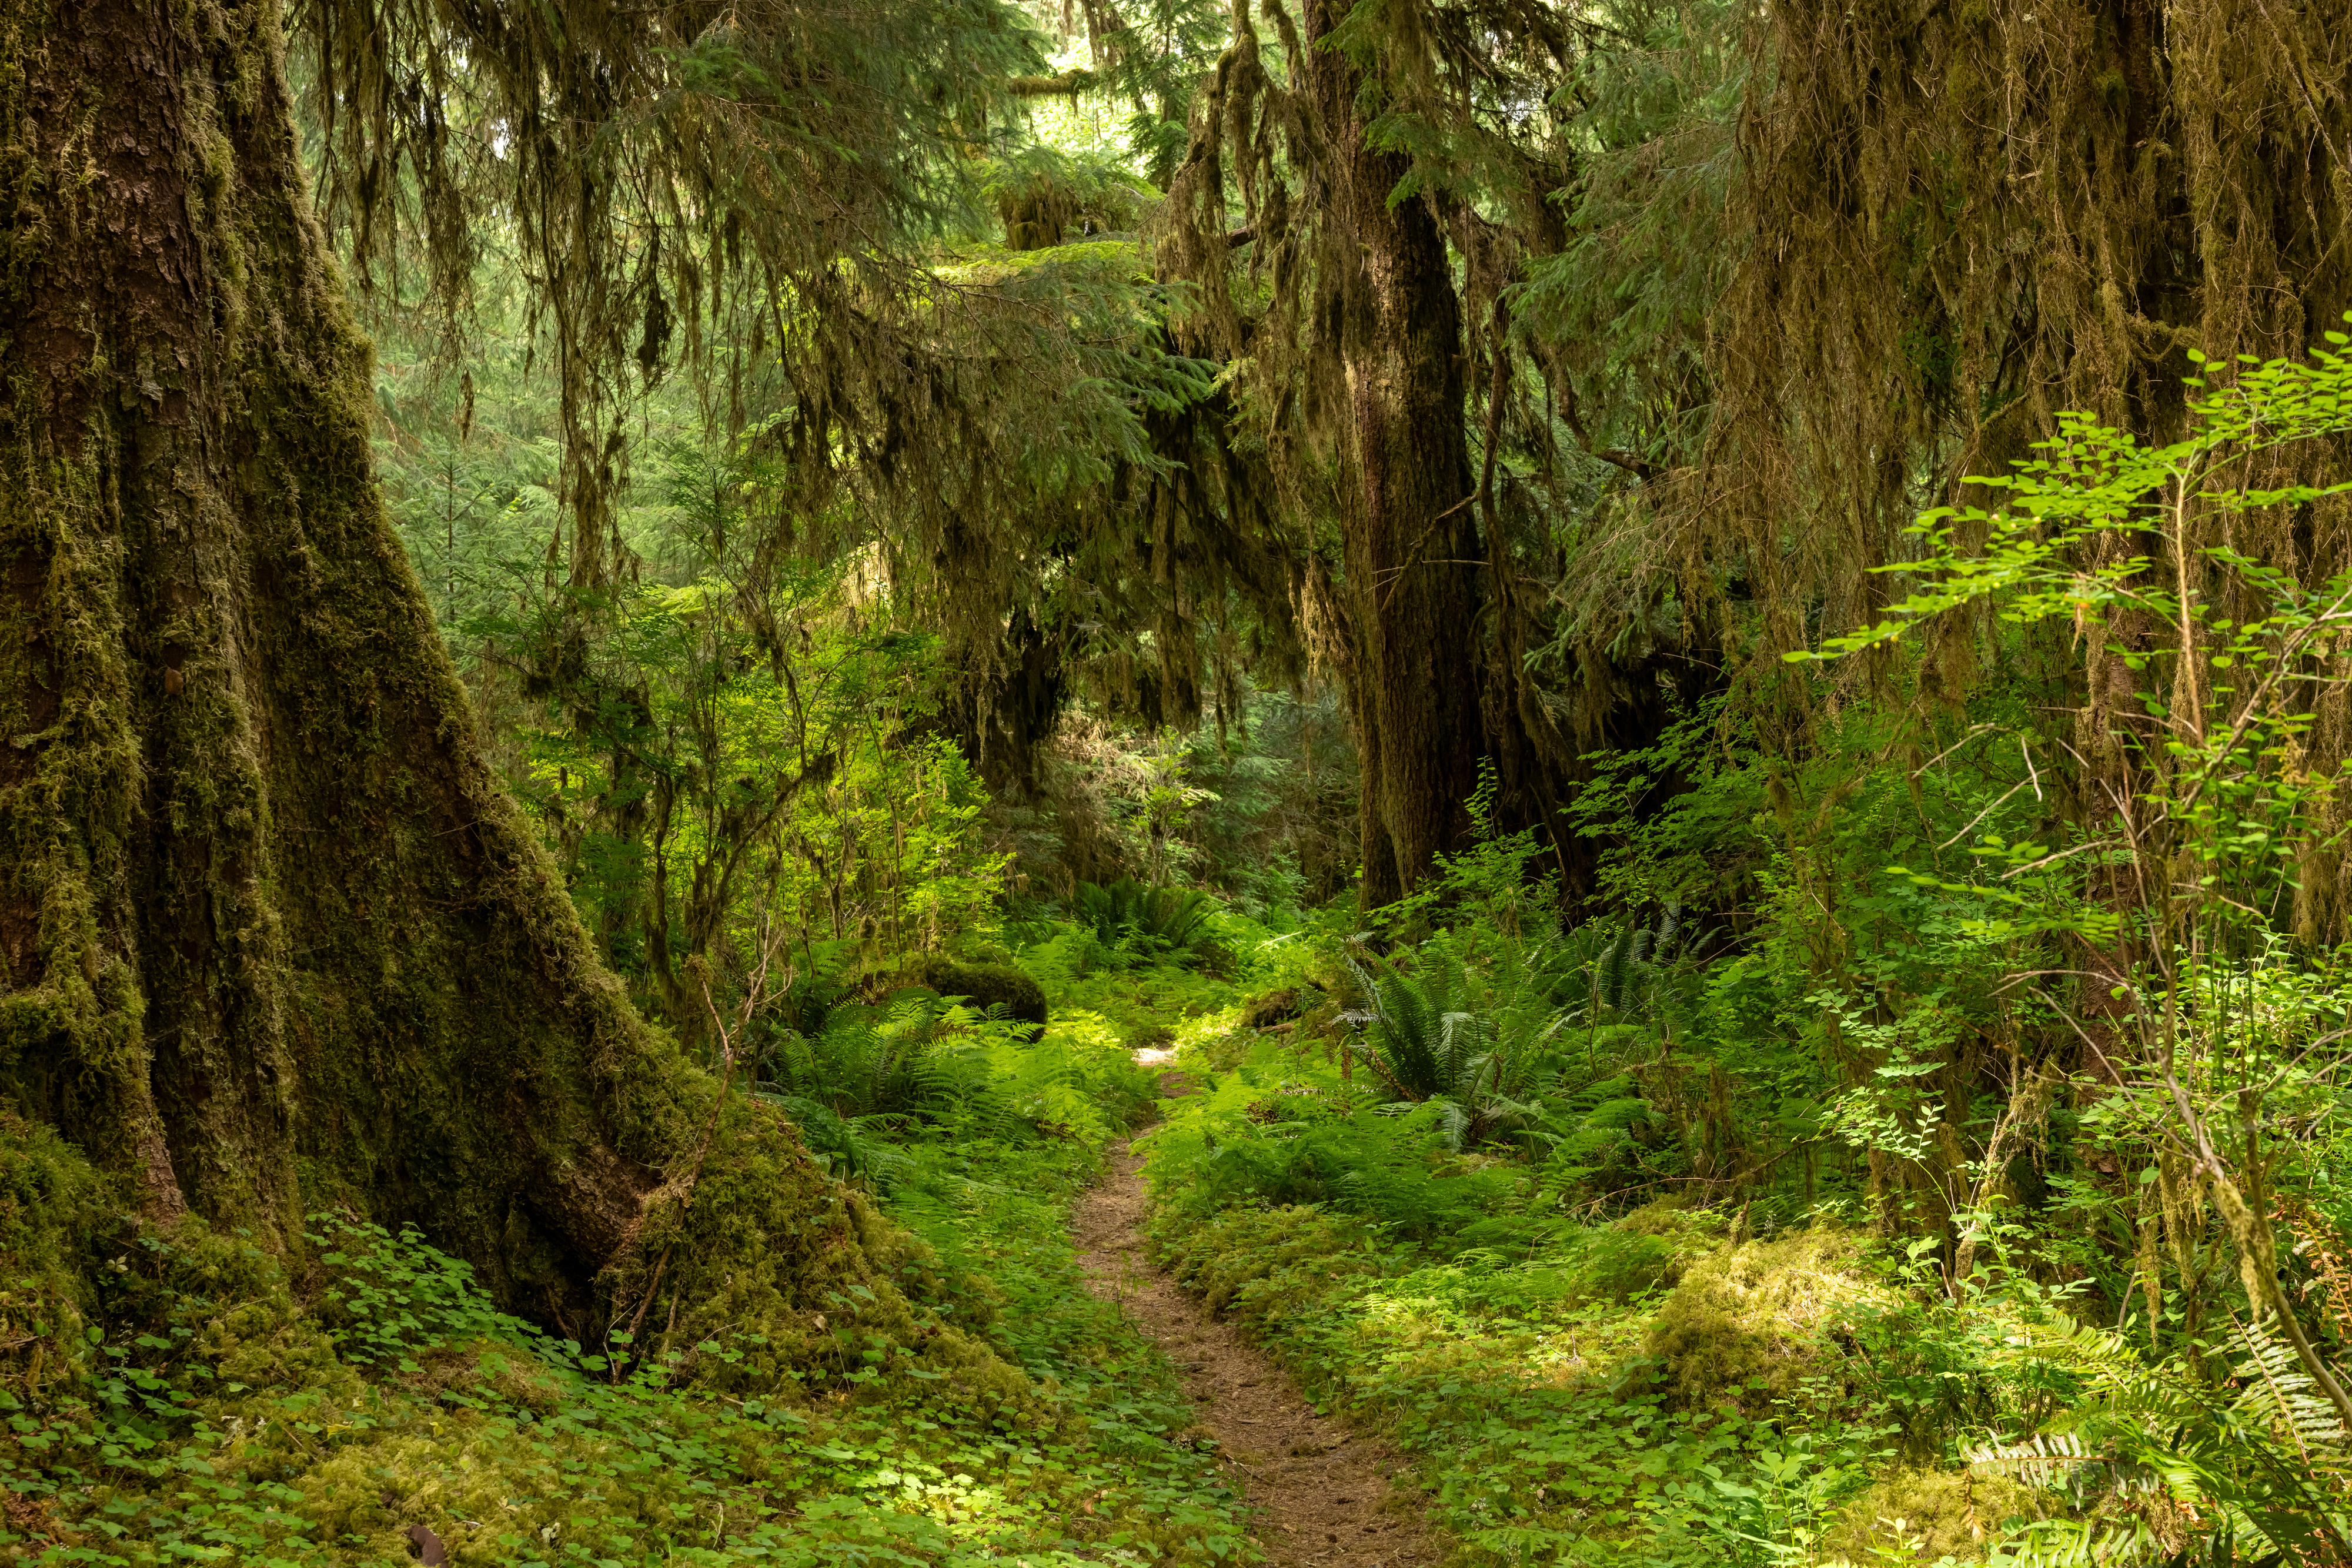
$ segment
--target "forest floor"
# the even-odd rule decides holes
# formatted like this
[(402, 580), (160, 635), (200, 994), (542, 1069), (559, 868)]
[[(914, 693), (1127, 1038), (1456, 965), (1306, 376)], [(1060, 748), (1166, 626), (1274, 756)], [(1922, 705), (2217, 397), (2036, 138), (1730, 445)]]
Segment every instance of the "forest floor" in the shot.
[[(1103, 1178), (1080, 1197), (1074, 1223), (1079, 1266), (1095, 1292), (1117, 1303), (1176, 1366), (1202, 1430), (1214, 1438), (1232, 1481), (1244, 1493), (1251, 1511), (1249, 1532), (1271, 1568), (1422, 1568), (1445, 1555), (1423, 1521), (1417, 1490), (1391, 1484), (1407, 1465), (1379, 1441), (1317, 1411), (1289, 1375), (1245, 1339), (1239, 1327), (1215, 1318), (1169, 1274), (1150, 1261), (1142, 1234), (1149, 1206), (1138, 1155), (1124, 1140), (1111, 1148)], [(1170, 1071), (1160, 1080), (1164, 1097), (1192, 1092), (1184, 1073)], [(1139, 1059), (1152, 1066), (1170, 1053), (1139, 1051)]]

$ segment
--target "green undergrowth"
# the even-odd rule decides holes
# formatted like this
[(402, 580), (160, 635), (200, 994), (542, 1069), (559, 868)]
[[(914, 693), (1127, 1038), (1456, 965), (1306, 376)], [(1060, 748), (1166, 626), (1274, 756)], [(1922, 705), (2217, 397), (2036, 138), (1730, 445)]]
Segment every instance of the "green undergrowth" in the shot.
[(89, 1349), (81, 1362), (2, 1395), (0, 1560), (31, 1563), (318, 1565), (415, 1562), (428, 1531), (452, 1563), (513, 1568), (694, 1563), (917, 1564), (1231, 1562), (1243, 1552), (1239, 1511), (1157, 1351), (1082, 1287), (1067, 1238), (1067, 1207), (1132, 1103), (1132, 1086), (1102, 1061), (1124, 1052), (1081, 1031), (1045, 1044), (1076, 1064), (1061, 1073), (1027, 1068), (992, 1097), (1035, 1115), (992, 1114), (985, 1127), (900, 1124), (889, 1142), (887, 1223), (853, 1192), (860, 1231), (927, 1309), (930, 1343), (913, 1347), (868, 1325), (872, 1294), (852, 1283), (810, 1318), (824, 1353), (756, 1384), (729, 1372), (770, 1361), (753, 1337), (722, 1333), (628, 1361), (625, 1330), (602, 1356), (497, 1311), (462, 1265), (425, 1243), (335, 1213), (312, 1218), (312, 1274), (288, 1280), (259, 1249), (220, 1242), (237, 1264), (205, 1281), (174, 1243), (150, 1236), (115, 1275), (126, 1288), (75, 1332)]
[(1319, 1405), (1385, 1433), (1409, 1458), (1460, 1563), (1791, 1564), (1975, 1562), (2054, 1510), (2050, 1496), (1968, 1467), (1957, 1434), (2063, 1406), (2083, 1382), (2063, 1354), (2071, 1332), (2056, 1303), (2024, 1288), (1954, 1308), (1935, 1301), (1919, 1261), (1832, 1222), (1791, 1226), (1761, 1239), (1742, 1233), (1743, 1218), (1656, 1201), (1609, 1214), (1564, 1211), (1526, 1164), (1452, 1147), (1435, 1108), (1381, 1102), (1324, 1053), (1202, 1030), (1180, 1059), (1202, 1083), (1145, 1140), (1154, 1251), (1189, 1286), (1269, 1348)]
[(1302, 930), (1276, 928), (1231, 911), (1192, 910), (1193, 950), (1173, 954), (1130, 941), (1108, 941), (1104, 932), (1082, 920), (1031, 920), (1007, 923), (1004, 950), (1043, 984), (1057, 1019), (1081, 1013), (1108, 1026), (1126, 1046), (1153, 1050), (1207, 1037), (1233, 1025), (1238, 996), (1281, 986), (1294, 979), (1312, 948)]
[[(1190, 1286), (1265, 1343), (1318, 1404), (1381, 1430), (1412, 1458), (1435, 1521), (1457, 1537), (1466, 1562), (1705, 1560), (1720, 1543), (1708, 1538), (1745, 1521), (1723, 1507), (1773, 1438), (1769, 1427), (1734, 1407), (1678, 1411), (1643, 1376), (1644, 1306), (1594, 1296), (1581, 1260), (1550, 1256), (1513, 1260), (1475, 1250), (1441, 1261), (1355, 1218), (1304, 1207), (1234, 1209), (1208, 1223), (1163, 1224), (1153, 1231), (1160, 1257)], [(1860, 1460), (1867, 1431), (1834, 1453), (1803, 1453), (1808, 1469)]]

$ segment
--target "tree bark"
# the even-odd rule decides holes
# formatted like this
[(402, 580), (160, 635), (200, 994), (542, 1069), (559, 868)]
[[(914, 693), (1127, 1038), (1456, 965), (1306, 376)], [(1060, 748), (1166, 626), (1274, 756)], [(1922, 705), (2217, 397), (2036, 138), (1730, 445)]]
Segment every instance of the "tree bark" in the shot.
[[(247, 1226), (294, 1248), (304, 1211), (350, 1202), (383, 1222), (415, 1221), (511, 1304), (583, 1327), (597, 1273), (628, 1256), (654, 1191), (709, 1102), (709, 1087), (635, 1018), (573, 913), (552, 866), (478, 754), (468, 706), (375, 492), (369, 459), (369, 357), (308, 204), (284, 74), (278, 0), (0, 0), (0, 159), (9, 199), (0, 424), (0, 1090), (128, 1181), (151, 1219)], [(795, 1154), (801, 1199), (841, 1204)]]
[(1334, 162), (1332, 176), (1343, 266), (1341, 336), (1356, 482), (1342, 497), (1345, 567), (1356, 667), (1350, 680), (1361, 739), (1363, 895), (1368, 906), (1393, 902), (1425, 879), (1436, 853), (1463, 848), (1470, 827), (1465, 807), (1486, 752), (1475, 646), (1482, 601), (1472, 477), (1465, 425), (1466, 393), (1459, 302), (1442, 227), (1422, 196), (1390, 199), (1410, 170), (1407, 157), (1370, 147), (1357, 110), (1364, 76), (1343, 54), (1323, 46), (1349, 8), (1346, 0), (1307, 0), (1305, 19), (1313, 68), (1307, 94)]

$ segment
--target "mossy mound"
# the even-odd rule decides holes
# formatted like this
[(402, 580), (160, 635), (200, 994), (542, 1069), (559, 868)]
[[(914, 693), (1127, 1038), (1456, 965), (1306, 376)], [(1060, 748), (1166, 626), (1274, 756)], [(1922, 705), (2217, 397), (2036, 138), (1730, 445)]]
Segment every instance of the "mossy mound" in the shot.
[(0, 1387), (19, 1395), (87, 1373), (93, 1352), (83, 1331), (90, 1312), (88, 1249), (120, 1213), (108, 1213), (103, 1179), (89, 1161), (49, 1129), (0, 1108)]
[(1049, 1021), (1046, 996), (1039, 983), (1026, 972), (1008, 964), (961, 963), (937, 956), (928, 959), (918, 972), (919, 983), (945, 997), (959, 997), (982, 1010), (1002, 1005), (1006, 1016), (1043, 1030)]
[(1670, 1200), (1661, 1200), (1626, 1213), (1604, 1228), (1587, 1234), (1580, 1270), (1589, 1299), (1625, 1301), (1644, 1290), (1678, 1285), (1694, 1262), (1717, 1249), (1723, 1239), (1724, 1218), (1711, 1210), (1685, 1208)]
[(1579, 1301), (1624, 1302), (1644, 1291), (1672, 1283), (1683, 1262), (1668, 1241), (1661, 1237), (1602, 1228), (1578, 1238), (1567, 1272), (1571, 1287), (1567, 1294)]
[(1855, 1309), (1893, 1303), (1893, 1294), (1864, 1273), (1863, 1239), (1843, 1231), (1815, 1229), (1763, 1241), (1727, 1247), (1693, 1261), (1657, 1313), (1645, 1341), (1645, 1351), (1661, 1363), (1669, 1395), (1685, 1408), (1746, 1401), (1756, 1394), (1773, 1400), (1789, 1397), (1818, 1360), (1824, 1335)]
[(1948, 1558), (1962, 1562), (1982, 1560), (2010, 1525), (2049, 1516), (2051, 1498), (2008, 1476), (1966, 1469), (1956, 1470), (1900, 1470), (1885, 1477), (1838, 1511), (1822, 1542), (1829, 1561), (1860, 1563), (1899, 1560), (1928, 1563)]
[(1611, 1223), (1611, 1228), (1623, 1233), (1664, 1238), (1685, 1250), (1696, 1241), (1701, 1250), (1713, 1250), (1723, 1239), (1725, 1221), (1721, 1215), (1710, 1209), (1687, 1207), (1670, 1198), (1654, 1201), (1624, 1213)]

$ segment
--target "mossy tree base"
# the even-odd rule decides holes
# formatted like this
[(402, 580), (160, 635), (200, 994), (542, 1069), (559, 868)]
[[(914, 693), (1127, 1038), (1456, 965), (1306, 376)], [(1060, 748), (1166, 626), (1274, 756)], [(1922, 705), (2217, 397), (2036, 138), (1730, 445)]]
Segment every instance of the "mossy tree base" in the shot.
[(293, 1249), (307, 1209), (345, 1203), (466, 1257), (501, 1301), (593, 1343), (652, 1287), (647, 1254), (671, 1252), (657, 1322), (693, 1322), (704, 1291), (781, 1312), (816, 1274), (870, 1274), (856, 1219), (786, 1127), (743, 1109), (726, 1117), (711, 1165), (757, 1173), (758, 1184), (705, 1178), (688, 1204), (683, 1181), (715, 1084), (635, 1017), (575, 917), (550, 863), (478, 754), (468, 707), (373, 488), (368, 445), (368, 345), (351, 318), (305, 193), (288, 90), (278, 0), (0, 0), (0, 162), (11, 198), (0, 465), (0, 1089), (108, 1172), (148, 1223), (243, 1227)]

